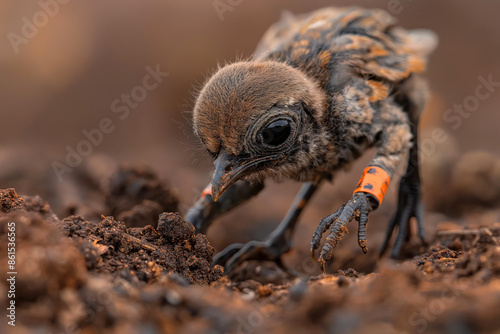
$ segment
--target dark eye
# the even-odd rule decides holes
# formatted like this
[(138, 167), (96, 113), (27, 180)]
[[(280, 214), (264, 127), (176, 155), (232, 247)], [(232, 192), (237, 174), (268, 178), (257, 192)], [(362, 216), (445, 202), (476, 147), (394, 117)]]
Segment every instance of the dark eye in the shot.
[(288, 138), (291, 132), (291, 126), (287, 120), (277, 120), (266, 127), (262, 132), (263, 142), (268, 145), (273, 146), (278, 146), (284, 143)]

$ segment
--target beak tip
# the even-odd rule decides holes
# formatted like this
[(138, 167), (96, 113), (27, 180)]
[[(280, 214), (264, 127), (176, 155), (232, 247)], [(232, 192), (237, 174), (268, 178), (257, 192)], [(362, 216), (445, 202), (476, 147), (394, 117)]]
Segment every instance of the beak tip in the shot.
[(239, 174), (244, 170), (238, 161), (238, 156), (228, 154), (222, 147), (217, 158), (214, 163), (215, 169), (213, 177), (211, 183), (211, 193), (213, 201), (217, 202), (227, 189), (240, 178)]

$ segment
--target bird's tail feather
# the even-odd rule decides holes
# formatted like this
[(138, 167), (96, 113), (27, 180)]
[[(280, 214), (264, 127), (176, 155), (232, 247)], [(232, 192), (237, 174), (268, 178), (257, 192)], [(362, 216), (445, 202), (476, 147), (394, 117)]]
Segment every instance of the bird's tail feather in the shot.
[(413, 50), (417, 54), (423, 57), (429, 56), (436, 48), (438, 44), (438, 38), (437, 34), (430, 30), (424, 29), (419, 29), (417, 30), (411, 30), (407, 32), (408, 34), (407, 46)]

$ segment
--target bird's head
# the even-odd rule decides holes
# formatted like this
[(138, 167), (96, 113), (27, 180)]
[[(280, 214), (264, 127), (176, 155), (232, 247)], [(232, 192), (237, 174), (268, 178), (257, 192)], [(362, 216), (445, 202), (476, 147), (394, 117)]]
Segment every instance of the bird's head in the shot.
[(308, 168), (321, 146), (325, 141), (320, 124), (326, 110), (326, 98), (317, 85), (300, 71), (285, 64), (277, 62), (235, 62), (220, 69), (208, 80), (198, 95), (194, 109), (193, 119), (195, 132), (211, 155), (215, 158), (215, 170), (212, 181), (212, 196), (215, 201), (234, 183), (242, 178), (253, 182), (261, 182), (268, 177), (278, 180), (289, 178), (296, 178), (300, 171)]

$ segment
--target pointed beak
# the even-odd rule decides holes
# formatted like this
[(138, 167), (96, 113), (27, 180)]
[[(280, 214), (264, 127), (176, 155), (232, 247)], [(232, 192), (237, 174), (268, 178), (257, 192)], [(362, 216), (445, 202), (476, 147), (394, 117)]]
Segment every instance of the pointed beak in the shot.
[(215, 171), (211, 182), (212, 188), (212, 197), (215, 203), (226, 190), (248, 172), (252, 164), (240, 162), (237, 156), (228, 154), (225, 149), (221, 149), (217, 158), (214, 163)]
[(242, 158), (242, 157), (229, 154), (222, 148), (219, 153), (217, 158), (214, 163), (215, 171), (211, 183), (211, 187), (212, 197), (215, 202), (219, 199), (226, 190), (237, 181), (241, 179), (245, 176), (253, 172), (258, 168), (270, 167), (271, 166), (282, 159), (283, 155), (279, 154), (272, 156), (265, 156), (254, 158)]

